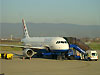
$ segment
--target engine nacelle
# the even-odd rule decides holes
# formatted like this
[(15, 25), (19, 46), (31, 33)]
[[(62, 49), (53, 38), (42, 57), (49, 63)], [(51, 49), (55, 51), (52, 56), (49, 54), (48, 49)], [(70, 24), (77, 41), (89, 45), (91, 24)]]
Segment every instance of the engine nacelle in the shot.
[(31, 49), (24, 49), (23, 51), (23, 55), (26, 57), (32, 57), (34, 55), (34, 51)]

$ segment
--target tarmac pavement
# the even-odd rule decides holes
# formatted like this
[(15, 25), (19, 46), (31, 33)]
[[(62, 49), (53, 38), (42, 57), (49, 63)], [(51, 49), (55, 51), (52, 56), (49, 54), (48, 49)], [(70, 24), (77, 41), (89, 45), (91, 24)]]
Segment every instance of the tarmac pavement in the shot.
[[(20, 51), (14, 51), (10, 52), (9, 50), (9, 53), (15, 53), (15, 55), (13, 59), (12, 60), (0, 59), (0, 73), (4, 73), (4, 75), (100, 75), (100, 58), (99, 56), (99, 60), (97, 61), (91, 61), (75, 60), (56, 60), (52, 59), (38, 58), (32, 58), (31, 60), (27, 59), (23, 60), (19, 57), (22, 57), (22, 52)], [(100, 50), (97, 51), (99, 55), (100, 56)]]

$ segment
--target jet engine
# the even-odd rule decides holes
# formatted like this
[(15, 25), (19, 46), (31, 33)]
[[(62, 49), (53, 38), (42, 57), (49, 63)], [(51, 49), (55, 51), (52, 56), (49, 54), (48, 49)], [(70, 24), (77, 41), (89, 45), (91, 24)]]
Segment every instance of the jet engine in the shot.
[(23, 51), (23, 55), (26, 57), (32, 57), (34, 55), (34, 51), (31, 49), (24, 49)]

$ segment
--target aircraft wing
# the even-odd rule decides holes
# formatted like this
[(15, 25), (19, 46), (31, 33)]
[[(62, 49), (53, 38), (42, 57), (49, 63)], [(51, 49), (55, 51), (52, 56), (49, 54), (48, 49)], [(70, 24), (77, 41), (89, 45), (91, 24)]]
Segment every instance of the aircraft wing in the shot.
[(21, 48), (25, 48), (38, 49), (44, 49), (44, 47), (36, 47), (24, 45), (10, 45), (4, 44), (0, 44), (0, 46), (11, 47), (16, 47)]

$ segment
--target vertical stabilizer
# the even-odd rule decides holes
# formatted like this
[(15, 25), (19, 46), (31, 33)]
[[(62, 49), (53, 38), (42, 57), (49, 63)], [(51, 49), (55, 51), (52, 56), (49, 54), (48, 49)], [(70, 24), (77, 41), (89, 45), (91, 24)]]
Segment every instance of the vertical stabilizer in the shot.
[(24, 36), (25, 38), (29, 38), (28, 30), (27, 29), (26, 24), (24, 19), (22, 19), (23, 27), (24, 32)]

